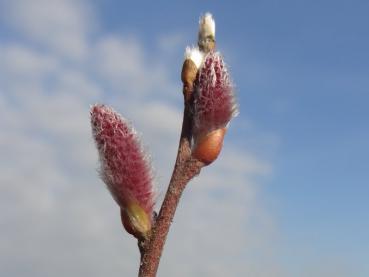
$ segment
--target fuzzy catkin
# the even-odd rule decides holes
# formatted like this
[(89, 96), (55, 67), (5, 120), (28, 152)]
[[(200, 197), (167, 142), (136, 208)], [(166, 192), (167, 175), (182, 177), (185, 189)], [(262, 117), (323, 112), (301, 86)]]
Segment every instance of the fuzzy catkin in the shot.
[(100, 174), (102, 179), (107, 186), (113, 197), (120, 207), (124, 209), (132, 203), (137, 203), (151, 217), (153, 210), (154, 203), (153, 180), (152, 171), (148, 160), (144, 152), (135, 130), (126, 120), (111, 108), (104, 105), (94, 105), (91, 109), (91, 123), (93, 135), (99, 153), (100, 165)]
[(230, 79), (229, 73), (220, 53), (211, 51), (205, 56), (204, 61), (200, 69), (195, 83), (194, 100), (194, 122), (193, 129), (194, 139), (205, 135), (214, 130), (226, 127), (229, 122), (238, 112), (236, 101), (234, 95), (234, 88)]

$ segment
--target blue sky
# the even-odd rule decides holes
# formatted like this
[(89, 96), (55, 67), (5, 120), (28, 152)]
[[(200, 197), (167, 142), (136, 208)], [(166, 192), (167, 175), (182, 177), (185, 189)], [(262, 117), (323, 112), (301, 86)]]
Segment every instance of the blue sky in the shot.
[(133, 239), (121, 232), (116, 206), (97, 177), (97, 154), (91, 138), (88, 115), (89, 105), (98, 102), (107, 103), (132, 120), (150, 151), (156, 168), (160, 199), (165, 189), (175, 156), (181, 113), (181, 85), (179, 76), (185, 46), (195, 44), (199, 14), (211, 11), (216, 19), (218, 49), (223, 53), (232, 73), (240, 105), (240, 116), (232, 122), (222, 154), (218, 161), (204, 170), (186, 191), (170, 234), (159, 273), (164, 276), (368, 276), (369, 238), (368, 204), (369, 200), (369, 130), (367, 122), (369, 115), (369, 1), (241, 1), (208, 3), (161, 1), (137, 3), (121, 1), (18, 1), (0, 1), (0, 111), (2, 135), (0, 139), (0, 223), (4, 233), (0, 238), (0, 276), (123, 276), (135, 276), (138, 253)]

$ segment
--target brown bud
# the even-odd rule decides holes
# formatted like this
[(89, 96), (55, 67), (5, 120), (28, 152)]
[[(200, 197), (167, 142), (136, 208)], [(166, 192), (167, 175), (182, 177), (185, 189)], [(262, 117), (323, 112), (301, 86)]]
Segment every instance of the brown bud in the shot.
[(183, 81), (183, 92), (187, 100), (188, 99), (189, 99), (193, 91), (193, 82), (195, 81), (197, 74), (198, 70), (196, 64), (190, 59), (186, 59), (183, 64), (181, 75), (182, 83)]
[(192, 151), (192, 156), (203, 162), (207, 165), (213, 162), (218, 156), (222, 148), (225, 132), (226, 134), (226, 128), (220, 128), (209, 133), (203, 136), (200, 136), (195, 143), (194, 147)]
[(214, 37), (210, 36), (206, 38), (201, 40), (199, 39), (198, 45), (200, 50), (204, 52), (205, 53), (209, 53), (211, 51), (215, 50), (216, 44)]

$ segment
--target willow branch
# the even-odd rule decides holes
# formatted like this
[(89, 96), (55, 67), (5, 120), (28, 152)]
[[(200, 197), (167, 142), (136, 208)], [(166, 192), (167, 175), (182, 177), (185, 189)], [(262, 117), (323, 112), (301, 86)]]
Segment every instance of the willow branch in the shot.
[(196, 159), (191, 158), (191, 141), (192, 135), (191, 130), (192, 118), (190, 110), (190, 102), (188, 94), (185, 94), (185, 105), (183, 119), (182, 128), (176, 161), (170, 182), (161, 208), (150, 237), (149, 239), (141, 244), (141, 262), (139, 272), (139, 277), (154, 277), (156, 274), (168, 232), (179, 201), (183, 191), (190, 180), (199, 173), (204, 164)]

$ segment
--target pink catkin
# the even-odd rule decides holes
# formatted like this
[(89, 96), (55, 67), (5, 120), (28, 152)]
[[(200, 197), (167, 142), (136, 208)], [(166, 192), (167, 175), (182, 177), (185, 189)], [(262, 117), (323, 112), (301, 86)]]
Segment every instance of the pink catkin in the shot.
[(209, 52), (205, 58), (203, 64), (200, 69), (195, 83), (194, 106), (194, 124), (193, 131), (195, 139), (199, 136), (204, 135), (214, 130), (225, 127), (233, 117), (237, 115), (238, 111), (236, 101), (234, 95), (234, 88), (230, 79), (228, 71), (221, 55), (219, 52)]
[(141, 206), (151, 218), (154, 204), (153, 179), (150, 164), (145, 154), (135, 131), (128, 122), (112, 109), (104, 105), (94, 105), (91, 109), (91, 123), (93, 135), (98, 149), (100, 161), (100, 172), (102, 179), (105, 183), (110, 191), (113, 197), (121, 208), (125, 209), (130, 202), (135, 202)]

